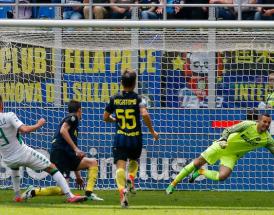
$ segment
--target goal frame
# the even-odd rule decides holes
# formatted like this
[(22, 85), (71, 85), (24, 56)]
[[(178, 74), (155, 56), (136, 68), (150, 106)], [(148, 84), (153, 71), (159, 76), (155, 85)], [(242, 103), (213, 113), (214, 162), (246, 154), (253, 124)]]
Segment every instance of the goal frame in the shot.
[(115, 20), (22, 20), (10, 19), (4, 20), (0, 20), (0, 26), (5, 27), (99, 27), (117, 27), (138, 28), (142, 27), (143, 28), (200, 28), (274, 28), (274, 21), (212, 21), (188, 21), (182, 20), (172, 21), (166, 20), (168, 21), (141, 21), (125, 20), (121, 21)]

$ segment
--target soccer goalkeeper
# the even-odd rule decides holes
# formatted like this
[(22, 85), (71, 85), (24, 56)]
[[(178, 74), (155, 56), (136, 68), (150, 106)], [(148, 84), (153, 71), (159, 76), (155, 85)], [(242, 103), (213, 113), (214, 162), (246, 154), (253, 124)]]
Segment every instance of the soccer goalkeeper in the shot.
[[(196, 158), (190, 163), (184, 167), (172, 182), (166, 189), (166, 194), (171, 194), (174, 190), (175, 186), (187, 176), (192, 173), (191, 177), (189, 181), (193, 183), (198, 176), (202, 175), (209, 179), (217, 181), (223, 181), (229, 177), (238, 159), (242, 157), (247, 153), (257, 148), (264, 147), (268, 149), (274, 155), (274, 141), (268, 131), (271, 123), (271, 118), (269, 114), (265, 113), (258, 116), (258, 122), (246, 120), (240, 123), (224, 130), (220, 139), (216, 141), (203, 152), (200, 157)], [(208, 170), (200, 167), (207, 163), (211, 165), (220, 160), (220, 166), (219, 171)]]

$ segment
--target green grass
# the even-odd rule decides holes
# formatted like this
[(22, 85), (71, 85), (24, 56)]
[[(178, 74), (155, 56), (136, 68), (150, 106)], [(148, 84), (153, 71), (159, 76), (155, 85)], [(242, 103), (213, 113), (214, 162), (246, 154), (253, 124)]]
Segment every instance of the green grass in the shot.
[(65, 196), (37, 197), (26, 202), (20, 203), (15, 203), (12, 201), (13, 197), (13, 192), (10, 190), (0, 190), (0, 215), (9, 215), (11, 214), (18, 215), (22, 214), (27, 215), (70, 215), (74, 214), (81, 215), (85, 215), (89, 214), (96, 215), (138, 215), (136, 214), (159, 215), (166, 214), (179, 215), (183, 214), (188, 215), (196, 214), (223, 215), (229, 214), (250, 215), (254, 214), (259, 215), (263, 214), (274, 215), (274, 192), (232, 192), (194, 191), (178, 191), (171, 195), (166, 196), (163, 191), (139, 191), (136, 196), (129, 196), (129, 201), (130, 207), (127, 209), (120, 209), (118, 191), (96, 191), (97, 194), (106, 200), (102, 202), (87, 202), (75, 204), (71, 204), (65, 203)]

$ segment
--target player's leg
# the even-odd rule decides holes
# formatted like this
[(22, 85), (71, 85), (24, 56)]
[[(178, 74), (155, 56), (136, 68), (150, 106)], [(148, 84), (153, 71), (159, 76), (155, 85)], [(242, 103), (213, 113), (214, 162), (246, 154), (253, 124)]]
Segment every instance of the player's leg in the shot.
[(26, 189), (24, 193), (22, 193), (21, 197), (25, 200), (32, 198), (36, 196), (51, 196), (64, 195), (60, 187), (56, 186), (40, 187), (35, 187), (31, 185)]
[(220, 157), (222, 155), (220, 151), (221, 148), (220, 148), (219, 144), (214, 143), (206, 149), (201, 155), (199, 158), (197, 158), (183, 168), (166, 190), (167, 195), (168, 194), (171, 194), (174, 190), (174, 188), (177, 184), (194, 171), (190, 180), (190, 182), (193, 182), (199, 175), (197, 172), (198, 169), (206, 163), (210, 164), (214, 164)]
[(128, 156), (130, 160), (129, 163), (128, 168), (128, 172), (127, 187), (128, 191), (133, 194), (136, 194), (134, 179), (135, 179), (137, 174), (139, 165), (138, 163), (138, 159), (140, 158), (142, 151), (142, 137), (141, 135), (139, 136), (129, 138), (131, 139), (131, 141), (132, 145), (136, 147), (131, 148), (128, 152)]
[(207, 178), (216, 181), (222, 181), (228, 178), (230, 175), (232, 171), (231, 169), (225, 166), (221, 165), (219, 169), (219, 171), (210, 170), (204, 169), (200, 169), (196, 171), (195, 172), (192, 177), (192, 181), (194, 181), (198, 176), (203, 175)]
[(85, 169), (88, 169), (88, 178), (86, 190), (85, 194), (89, 200), (94, 200), (100, 201), (104, 199), (98, 197), (97, 195), (93, 193), (93, 189), (95, 185), (97, 179), (98, 173), (98, 164), (96, 160), (97, 159), (85, 158), (81, 159), (74, 154), (76, 153), (72, 153), (66, 152), (62, 150), (55, 150), (51, 151), (51, 161), (56, 164), (56, 166), (64, 171), (77, 171)]
[[(64, 178), (65, 178), (67, 183), (69, 183), (70, 175), (70, 171), (72, 171), (76, 170), (81, 160), (74, 154), (74, 156), (69, 156), (69, 155), (66, 151), (59, 149), (55, 149), (51, 151), (50, 156), (50, 160), (57, 168), (62, 174)], [(44, 190), (46, 193), (47, 191), (50, 192), (46, 187)], [(42, 195), (44, 193), (38, 192)], [(55, 189), (56, 193), (57, 191), (57, 189)], [(62, 194), (64, 194), (63, 191)]]
[(98, 163), (95, 159), (84, 157), (79, 164), (77, 168), (77, 170), (81, 170), (88, 169), (88, 176), (86, 189), (85, 194), (87, 196), (89, 200), (102, 201), (103, 199), (99, 197), (95, 194), (93, 193), (94, 187), (96, 183), (98, 175)]
[(56, 182), (59, 187), (60, 187), (67, 198), (68, 203), (69, 202), (76, 202), (85, 201), (87, 197), (81, 196), (74, 196), (71, 192), (66, 180), (60, 172), (55, 166), (54, 164), (53, 164), (42, 154), (29, 147), (26, 151), (26, 157), (28, 157), (25, 163), (24, 162), (24, 166), (28, 167), (34, 170), (43, 170), (49, 173)]
[(128, 172), (127, 187), (128, 191), (133, 194), (136, 194), (135, 183), (134, 181), (136, 177), (139, 165), (138, 166), (138, 161), (136, 160), (132, 160), (132, 158), (129, 162), (128, 168)]
[(63, 193), (61, 188), (57, 186), (50, 186), (46, 187), (42, 187), (44, 188), (38, 187), (40, 188), (35, 188), (35, 195), (38, 196), (49, 196), (64, 195), (64, 193)]
[(22, 199), (20, 195), (20, 180), (19, 167), (17, 168), (12, 168), (11, 171), (11, 178), (13, 186), (13, 189), (15, 194), (14, 201), (19, 202), (23, 201), (22, 200)]
[(119, 148), (113, 147), (113, 151), (114, 163), (116, 166), (116, 177), (115, 175), (116, 182), (120, 196), (120, 202), (122, 207), (128, 207), (127, 191), (126, 186), (126, 170), (127, 152), (124, 150)]
[[(21, 197), (25, 200), (38, 196), (53, 196), (64, 195), (64, 194), (61, 188), (57, 186), (39, 187), (35, 187), (31, 185), (24, 191), (26, 192), (22, 193)], [(57, 167), (57, 168), (61, 173), (64, 177), (66, 179), (67, 183), (69, 183), (70, 175), (70, 171), (63, 171)]]
[(49, 173), (56, 182), (58, 186), (59, 186), (66, 197), (67, 197), (67, 201), (72, 203), (75, 202), (81, 202), (86, 200), (86, 197), (82, 196), (77, 196), (73, 195), (70, 189), (66, 180), (60, 172), (55, 166), (54, 164), (50, 164), (50, 166), (44, 169), (45, 171)]
[[(60, 187), (56, 186), (40, 187), (35, 187), (31, 185), (22, 193), (21, 197), (25, 200), (38, 196), (53, 196), (64, 195), (64, 194)], [(70, 175), (70, 171), (64, 171), (59, 168), (56, 166), (59, 171), (61, 172), (65, 179), (66, 179), (67, 183), (69, 183)]]
[(117, 186), (119, 191), (123, 190), (124, 188), (125, 190), (126, 184), (126, 161), (122, 160), (118, 160), (116, 163), (117, 170), (116, 171), (116, 178), (115, 176)]
[(118, 160), (116, 163), (117, 170), (116, 171), (116, 178), (115, 176), (116, 182), (120, 196), (120, 202), (122, 207), (128, 207), (127, 191), (126, 186), (126, 161), (122, 160)]
[(206, 163), (206, 160), (201, 156), (195, 159), (184, 167), (175, 178), (167, 188), (166, 190), (166, 194), (172, 194), (176, 185), (180, 182), (186, 177), (194, 171), (202, 166)]
[(232, 154), (231, 155), (227, 155), (223, 156), (220, 157), (220, 166), (219, 171), (210, 170), (206, 169), (200, 169), (195, 171), (192, 176), (192, 180), (194, 181), (198, 176), (203, 175), (207, 178), (213, 180), (218, 181), (222, 181), (228, 178), (230, 175), (238, 159), (238, 158), (236, 155)]
[(14, 199), (15, 202), (19, 202), (23, 201), (23, 199), (20, 194), (20, 177), (19, 168), (20, 166), (24, 166), (24, 163), (27, 158), (25, 152), (26, 148), (23, 148), (23, 149), (11, 156), (2, 161), (6, 164), (7, 168), (8, 166), (11, 170), (11, 178), (13, 189), (15, 194)]

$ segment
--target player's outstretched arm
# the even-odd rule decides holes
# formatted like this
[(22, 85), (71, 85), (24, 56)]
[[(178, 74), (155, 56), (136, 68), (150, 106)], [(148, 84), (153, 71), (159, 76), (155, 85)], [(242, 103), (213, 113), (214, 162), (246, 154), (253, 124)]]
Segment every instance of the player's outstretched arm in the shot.
[(35, 125), (24, 125), (24, 124), (19, 127), (18, 130), (22, 133), (29, 133), (35, 131), (41, 127), (46, 123), (46, 120), (44, 118), (40, 118), (42, 119), (39, 119)]
[(154, 139), (154, 140), (158, 140), (159, 139), (159, 135), (158, 134), (154, 129), (152, 125), (152, 122), (149, 114), (146, 108), (144, 107), (140, 107), (140, 112), (143, 118), (144, 122), (148, 128), (150, 132)]
[(69, 133), (70, 125), (66, 122), (65, 121), (62, 125), (61, 130), (60, 128), (60, 133), (65, 140), (71, 147), (75, 152), (77, 157), (83, 158), (85, 155), (85, 153), (79, 149), (72, 139)]
[(229, 135), (236, 132), (240, 132), (246, 129), (250, 126), (254, 124), (254, 122), (252, 121), (244, 121), (231, 127), (225, 129), (222, 134), (221, 139), (220, 137), (219, 141), (224, 140), (226, 141), (228, 139)]

